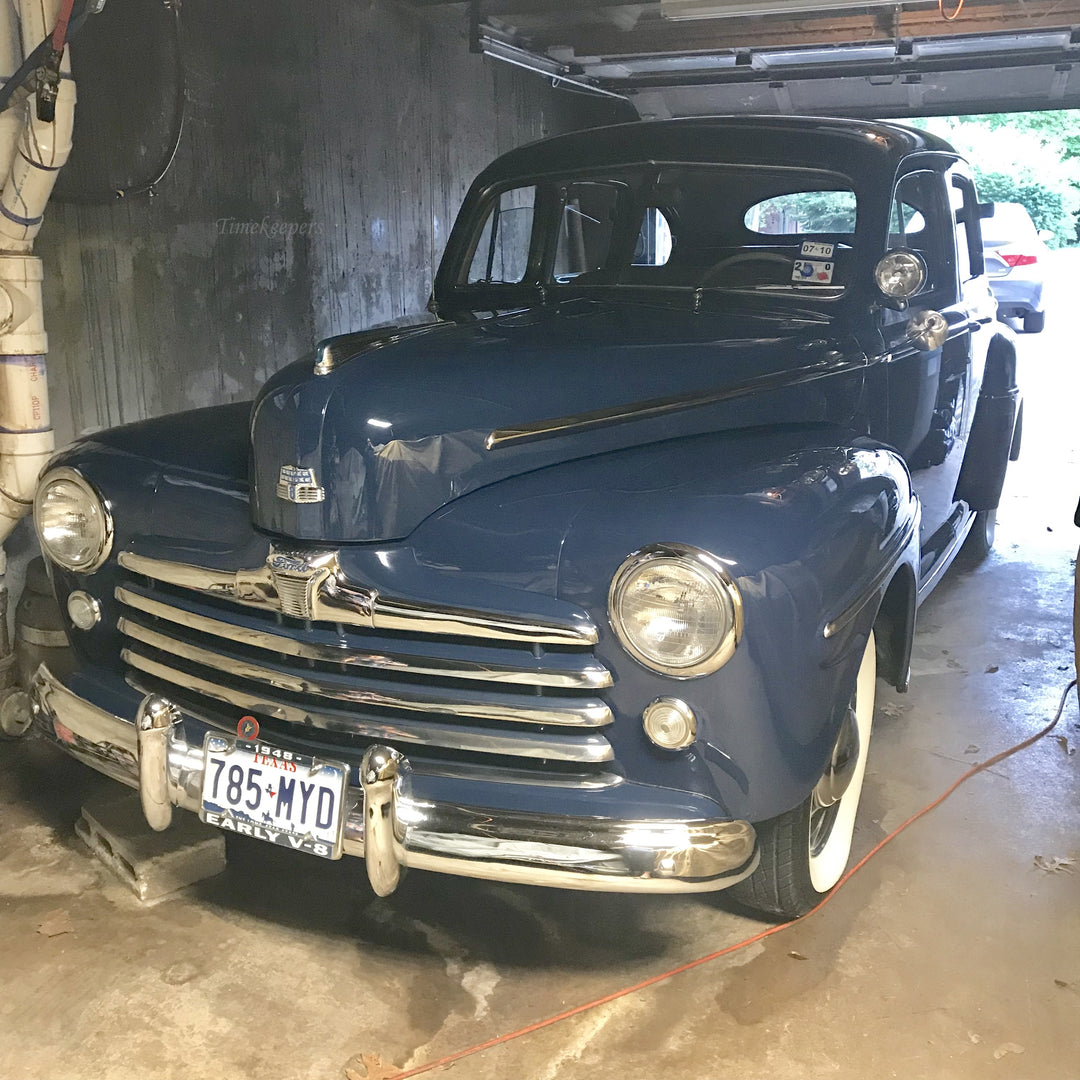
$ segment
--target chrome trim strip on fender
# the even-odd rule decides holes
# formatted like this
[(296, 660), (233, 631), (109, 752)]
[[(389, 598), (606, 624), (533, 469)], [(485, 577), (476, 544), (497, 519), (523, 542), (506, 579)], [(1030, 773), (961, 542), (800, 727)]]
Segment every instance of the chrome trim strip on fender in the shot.
[(534, 706), (527, 702), (543, 700), (504, 695), (502, 700), (492, 691), (490, 700), (458, 695), (446, 688), (439, 688), (431, 694), (411, 693), (396, 689), (377, 689), (368, 684), (334, 684), (320, 679), (317, 672), (298, 673), (216, 653), (156, 632), (126, 617), (118, 619), (118, 629), (129, 638), (174, 657), (225, 673), (235, 678), (257, 682), (283, 691), (376, 708), (388, 708), (440, 716), (585, 728), (603, 727), (614, 720), (608, 704), (596, 699), (553, 699)]
[[(564, 623), (437, 605), (423, 605), (406, 600), (380, 595), (376, 590), (346, 581), (336, 563), (335, 552), (325, 552), (318, 554), (326, 569), (319, 588), (310, 598), (310, 612), (303, 617), (314, 620), (380, 630), (404, 630), (416, 633), (486, 638), (490, 640), (584, 646), (598, 643), (598, 630), (584, 615)], [(269, 566), (229, 572), (147, 557), (131, 552), (121, 552), (117, 559), (122, 568), (153, 580), (214, 596), (219, 596), (247, 606), (280, 613), (283, 607)]]
[(602, 762), (614, 759), (613, 749), (604, 737), (593, 733), (570, 736), (522, 731), (495, 731), (450, 724), (433, 724), (410, 720), (399, 725), (389, 719), (371, 720), (350, 714), (340, 717), (260, 697), (252, 689), (234, 690), (146, 657), (129, 649), (123, 649), (122, 660), (136, 670), (168, 682), (177, 687), (256, 713), (262, 712), (302, 729), (306, 727), (350, 734), (361, 738), (382, 739), (453, 750), (564, 762)]
[[(409, 761), (389, 746), (375, 746), (368, 750), (364, 766), (380, 761), (381, 769), (361, 768), (364, 789), (381, 782), (380, 814), (369, 815), (364, 790), (349, 789), (343, 832), (343, 853), (364, 857), (368, 845), (381, 856), (379, 887), (390, 888), (405, 866), (488, 880), (594, 891), (641, 893), (710, 892), (738, 883), (754, 871), (758, 861), (755, 830), (748, 822), (724, 820), (629, 820), (500, 811), (432, 802), (417, 798), (411, 790)], [(88, 763), (140, 791), (165, 792), (170, 803), (197, 813), (200, 807), (203, 750), (184, 741), (182, 725), (166, 722), (159, 727), (165, 753), (150, 755), (141, 768), (133, 755), (109, 768), (102, 758), (86, 758)], [(136, 739), (135, 724), (93, 706), (65, 686), (42, 663), (34, 676), (31, 697), (38, 719), (84, 744), (97, 739), (110, 746), (131, 745)], [(160, 697), (151, 709), (146, 701), (140, 711), (169, 719), (173, 705)], [(76, 757), (84, 757), (78, 745), (64, 743)]]
[(826, 639), (832, 638), (851, 623), (880, 589), (894, 569), (910, 541), (918, 523), (918, 516), (914, 515), (903, 528), (893, 536), (886, 551), (882, 553), (882, 564), (868, 585), (860, 591), (858, 597), (837, 616), (825, 624), (823, 635)]
[(865, 354), (853, 359), (845, 359), (838, 354), (831, 354), (827, 359), (799, 368), (766, 374), (721, 389), (647, 400), (614, 407), (548, 419), (492, 431), (485, 440), (485, 448), (490, 451), (510, 445), (517, 445), (632, 421), (650, 419), (768, 391), (788, 388), (833, 375), (865, 369), (870, 364)]
[[(159, 601), (127, 587), (119, 586), (115, 590), (116, 599), (130, 608), (204, 634), (225, 638), (237, 644), (305, 659), (379, 672), (479, 681), (508, 685), (538, 686), (571, 689), (601, 689), (614, 685), (610, 671), (591, 656), (550, 655), (544, 659), (548, 666), (536, 670), (471, 661), (358, 650), (345, 645), (335, 646), (307, 642), (280, 634), (219, 620)], [(554, 661), (569, 661), (565, 669), (553, 666)], [(62, 644), (68, 643), (65, 635), (61, 632)]]

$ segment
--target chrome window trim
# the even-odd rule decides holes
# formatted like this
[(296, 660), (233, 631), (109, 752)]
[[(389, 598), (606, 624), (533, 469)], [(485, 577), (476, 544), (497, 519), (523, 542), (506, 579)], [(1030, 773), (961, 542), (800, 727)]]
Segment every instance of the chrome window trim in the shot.
[[(651, 545), (629, 554), (612, 578), (608, 598), (609, 621), (621, 646), (635, 661), (651, 671), (676, 680), (689, 680), (713, 673), (730, 660), (742, 638), (744, 627), (744, 608), (740, 591), (727, 569), (719, 559), (708, 551), (681, 543), (665, 542)], [(639, 651), (624, 632), (618, 610), (622, 591), (631, 575), (650, 562), (661, 559), (687, 562), (711, 576), (720, 594), (732, 605), (732, 625), (712, 653), (693, 665), (684, 667), (664, 666)]]
[(489, 682), (499, 684), (575, 689), (601, 689), (614, 685), (610, 671), (590, 656), (567, 657), (574, 665), (563, 670), (551, 667), (531, 669), (471, 661), (358, 650), (345, 645), (335, 646), (309, 642), (288, 636), (216, 619), (145, 596), (130, 587), (118, 586), (114, 591), (115, 598), (127, 607), (200, 633), (225, 638), (238, 644), (274, 653), (372, 671)]
[[(324, 587), (312, 600), (312, 620), (380, 630), (403, 630), (417, 633), (484, 638), (490, 640), (581, 646), (595, 645), (599, 639), (596, 627), (584, 616), (563, 623), (439, 605), (423, 605), (406, 600), (380, 595), (377, 590), (345, 580), (334, 559)], [(269, 566), (228, 572), (144, 556), (131, 552), (122, 552), (117, 559), (122, 568), (156, 581), (231, 600), (244, 605), (280, 613), (281, 607)]]
[(376, 722), (354, 716), (342, 718), (259, 697), (250, 690), (234, 690), (145, 657), (125, 648), (121, 655), (124, 662), (139, 671), (179, 687), (248, 711), (265, 712), (277, 719), (296, 725), (298, 731), (314, 728), (350, 734), (358, 737), (410, 743), (428, 747), (533, 759), (587, 763), (612, 761), (615, 754), (606, 738), (594, 733), (569, 736), (535, 733), (530, 731), (493, 733), (451, 725), (409, 721), (399, 725), (390, 720)]
[[(595, 728), (611, 724), (613, 716), (607, 704), (598, 699), (562, 699), (497, 698), (493, 691), (491, 701), (472, 699), (467, 693), (458, 696), (444, 687), (433, 688), (427, 694), (376, 689), (365, 683), (337, 686), (320, 680), (317, 672), (300, 673), (264, 665), (217, 653), (161, 634), (126, 617), (120, 617), (117, 628), (130, 639), (168, 654), (237, 678), (259, 683), (288, 693), (307, 694), (333, 701), (376, 708), (389, 708), (438, 716), (583, 728)], [(138, 655), (126, 649), (125, 654)]]

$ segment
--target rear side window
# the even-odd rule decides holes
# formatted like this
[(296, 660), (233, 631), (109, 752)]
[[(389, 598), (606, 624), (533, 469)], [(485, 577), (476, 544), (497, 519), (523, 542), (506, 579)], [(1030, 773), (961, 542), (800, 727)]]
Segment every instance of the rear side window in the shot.
[(857, 203), (855, 192), (848, 190), (796, 192), (777, 196), (752, 206), (746, 213), (744, 223), (749, 231), (765, 235), (831, 234), (854, 234), (856, 225)]
[(536, 186), (527, 186), (504, 191), (494, 201), (488, 213), (471, 261), (467, 278), (467, 284), (518, 284), (525, 278), (528, 267), (536, 201)]
[(657, 267), (666, 265), (671, 256), (673, 245), (673, 237), (671, 228), (667, 218), (659, 208), (649, 207), (645, 212), (639, 232), (631, 265), (637, 267)]
[(565, 282), (585, 273), (601, 270), (608, 263), (620, 190), (620, 185), (600, 182), (582, 182), (567, 185), (562, 191), (562, 214), (559, 226), (553, 274), (556, 281)]

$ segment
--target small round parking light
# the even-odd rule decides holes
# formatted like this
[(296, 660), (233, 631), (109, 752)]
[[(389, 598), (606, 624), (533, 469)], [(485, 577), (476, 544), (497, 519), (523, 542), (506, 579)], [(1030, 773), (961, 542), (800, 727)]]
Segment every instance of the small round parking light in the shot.
[(69, 617), (76, 628), (86, 631), (91, 630), (101, 619), (101, 608), (97, 600), (84, 591), (77, 590), (68, 595), (67, 608)]
[(643, 725), (646, 733), (652, 742), (659, 747), (666, 750), (675, 750), (682, 749), (692, 744), (696, 737), (697, 723), (693, 710), (683, 701), (673, 698), (660, 698), (648, 705), (643, 713)]

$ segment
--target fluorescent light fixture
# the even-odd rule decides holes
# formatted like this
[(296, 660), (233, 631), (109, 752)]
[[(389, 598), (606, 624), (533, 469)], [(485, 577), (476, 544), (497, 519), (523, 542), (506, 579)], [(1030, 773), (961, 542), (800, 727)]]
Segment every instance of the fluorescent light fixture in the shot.
[(790, 15), (809, 12), (838, 12), (848, 9), (861, 9), (869, 7), (896, 7), (896, 0), (815, 0), (660, 0), (661, 14), (665, 19), (678, 20), (774, 15)]

